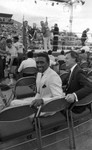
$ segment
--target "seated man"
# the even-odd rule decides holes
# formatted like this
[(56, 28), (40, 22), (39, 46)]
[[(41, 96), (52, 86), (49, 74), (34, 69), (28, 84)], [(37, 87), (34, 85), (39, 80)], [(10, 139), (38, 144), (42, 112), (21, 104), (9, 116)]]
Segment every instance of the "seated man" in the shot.
[[(80, 68), (77, 62), (78, 62), (78, 53), (77, 53), (74, 51), (70, 51), (66, 53), (66, 67), (71, 70), (69, 71), (71, 72), (68, 79), (67, 84), (65, 91), (66, 95), (66, 99), (69, 103), (73, 103), (74, 101), (78, 101), (90, 94), (92, 91), (92, 83), (90, 83), (82, 69)], [(73, 110), (73, 112), (78, 113), (80, 113), (85, 110), (85, 107), (81, 108), (79, 106), (79, 110), (78, 107), (76, 109), (76, 105)]]
[(26, 104), (37, 106), (35, 107), (42, 105), (40, 104), (44, 104), (48, 103), (48, 102), (58, 98), (62, 98), (66, 96), (65, 95), (62, 89), (62, 82), (58, 74), (53, 70), (49, 67), (50, 60), (49, 59), (48, 54), (45, 53), (47, 52), (42, 52), (44, 53), (39, 53), (36, 58), (36, 63), (38, 71), (36, 82), (37, 86), (37, 93), (35, 97), (34, 98), (30, 98), (22, 100), (13, 100), (11, 103), (12, 106), (24, 105), (28, 105)]
[(27, 53), (27, 59), (22, 61), (18, 69), (18, 72), (20, 72), (24, 69), (28, 67), (36, 67), (36, 63), (34, 59), (33, 58), (33, 53), (30, 49)]

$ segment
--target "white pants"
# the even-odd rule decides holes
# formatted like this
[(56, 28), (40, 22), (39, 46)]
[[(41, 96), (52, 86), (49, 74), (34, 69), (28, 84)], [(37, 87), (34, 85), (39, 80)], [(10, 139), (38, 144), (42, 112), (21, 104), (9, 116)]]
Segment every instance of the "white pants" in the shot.
[(28, 105), (32, 105), (32, 103), (35, 98), (36, 97), (30, 97), (23, 99), (19, 100), (21, 99), (16, 99), (12, 101), (11, 100), (10, 106), (19, 106)]
[(43, 37), (43, 41), (44, 49), (45, 50), (47, 51), (48, 49), (51, 50), (51, 48), (50, 37)]

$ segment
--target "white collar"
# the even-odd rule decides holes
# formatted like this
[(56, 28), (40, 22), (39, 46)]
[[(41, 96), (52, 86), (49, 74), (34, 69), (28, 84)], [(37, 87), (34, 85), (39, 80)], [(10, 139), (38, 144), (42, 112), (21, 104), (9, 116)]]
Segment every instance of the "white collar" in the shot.
[(48, 67), (42, 74), (44, 75), (45, 74), (49, 71), (50, 67)]
[(76, 67), (77, 63), (71, 68), (71, 72), (73, 72), (74, 68)]

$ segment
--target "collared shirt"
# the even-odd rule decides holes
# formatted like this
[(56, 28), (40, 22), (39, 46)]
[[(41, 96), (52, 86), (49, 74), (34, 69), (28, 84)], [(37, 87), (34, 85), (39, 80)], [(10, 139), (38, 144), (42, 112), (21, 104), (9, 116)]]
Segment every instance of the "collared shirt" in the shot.
[(21, 63), (18, 69), (18, 72), (20, 72), (24, 69), (28, 67), (36, 67), (36, 63), (34, 59), (30, 58), (29, 58), (25, 60), (21, 62)]

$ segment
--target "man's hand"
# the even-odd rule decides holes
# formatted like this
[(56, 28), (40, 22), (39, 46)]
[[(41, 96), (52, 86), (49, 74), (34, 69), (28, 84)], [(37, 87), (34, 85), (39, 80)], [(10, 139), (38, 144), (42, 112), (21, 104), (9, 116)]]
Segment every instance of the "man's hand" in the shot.
[(75, 101), (75, 95), (73, 94), (67, 94), (65, 98), (67, 102), (72, 103)]
[(44, 99), (36, 99), (31, 103), (33, 104), (31, 105), (36, 107), (42, 105), (44, 103), (43, 100)]

